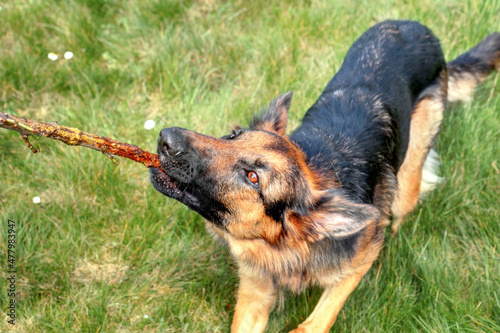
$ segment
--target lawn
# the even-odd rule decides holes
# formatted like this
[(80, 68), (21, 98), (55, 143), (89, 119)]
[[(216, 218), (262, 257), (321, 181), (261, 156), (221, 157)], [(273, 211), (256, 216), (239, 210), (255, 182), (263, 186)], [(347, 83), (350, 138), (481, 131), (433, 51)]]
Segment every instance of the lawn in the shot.
[[(44, 121), (51, 121), (128, 142), (154, 152), (159, 129), (175, 125), (218, 137), (228, 133), (230, 124), (243, 123), (280, 93), (295, 90), (288, 129), (292, 130), (338, 68), (351, 44), (361, 33), (379, 21), (390, 18), (418, 20), (430, 27), (441, 41), (446, 58), (450, 60), (475, 45), (487, 34), (500, 29), (499, 0), (441, 1), (289, 1), (217, 1), (15, 0), (0, 3), (0, 111)], [(237, 284), (236, 268), (227, 251), (208, 236), (201, 217), (155, 191), (149, 182), (146, 167), (123, 159), (118, 167), (99, 152), (67, 146), (47, 139), (31, 140), (35, 147), (43, 146), (43, 153), (33, 155), (16, 132), (0, 129), (0, 239), (1, 259), (0, 332), (228, 332), (233, 314)], [(436, 147), (441, 157), (444, 183), (408, 218), (396, 238), (387, 235), (385, 249), (342, 310), (331, 332), (500, 332), (500, 226), (499, 222), (500, 162), (500, 85), (493, 74), (477, 91), (473, 103), (449, 106)], [(300, 295), (287, 294), (280, 306), (272, 312), (267, 332), (288, 332), (309, 316), (322, 291), (313, 287)], [(9, 219), (16, 222), (16, 326), (9, 325), (7, 314), (7, 240)], [(158, 125), (152, 130), (146, 130), (143, 123), (152, 118)], [(74, 54), (69, 60), (63, 56), (68, 50)], [(59, 59), (51, 60), (48, 53), (55, 53)], [(40, 204), (33, 203), (33, 197), (40, 197)]]

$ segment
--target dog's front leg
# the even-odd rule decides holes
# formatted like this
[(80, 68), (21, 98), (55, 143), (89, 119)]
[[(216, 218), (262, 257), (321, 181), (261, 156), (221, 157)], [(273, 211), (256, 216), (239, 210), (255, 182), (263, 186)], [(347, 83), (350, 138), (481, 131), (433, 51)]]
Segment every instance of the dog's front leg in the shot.
[(263, 332), (267, 325), (269, 313), (275, 302), (277, 293), (276, 288), (273, 282), (270, 278), (264, 277), (254, 273), (249, 269), (240, 268), (239, 276), (240, 282), (237, 297), (237, 302), (231, 330), (232, 333), (254, 333)]
[(289, 333), (316, 333), (329, 332), (330, 329), (347, 298), (356, 287), (369, 268), (369, 266), (364, 269), (359, 270), (352, 275), (331, 286), (326, 287), (318, 303), (313, 311), (310, 315), (304, 322), (300, 324), (298, 328)]

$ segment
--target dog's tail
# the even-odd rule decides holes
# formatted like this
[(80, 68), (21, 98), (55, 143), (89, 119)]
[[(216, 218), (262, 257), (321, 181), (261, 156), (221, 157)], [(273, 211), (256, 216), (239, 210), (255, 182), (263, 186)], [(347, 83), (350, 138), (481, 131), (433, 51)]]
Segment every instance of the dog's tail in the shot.
[(473, 48), (447, 64), (448, 72), (448, 102), (464, 101), (468, 102), (472, 100), (473, 94), (476, 86), (488, 76), (492, 71), (500, 69), (500, 33), (496, 32), (489, 35)]

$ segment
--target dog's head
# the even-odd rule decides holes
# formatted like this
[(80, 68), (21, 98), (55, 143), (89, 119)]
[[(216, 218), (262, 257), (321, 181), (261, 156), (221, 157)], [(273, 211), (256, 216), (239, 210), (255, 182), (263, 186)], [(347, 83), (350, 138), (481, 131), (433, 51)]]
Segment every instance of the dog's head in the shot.
[(371, 206), (352, 203), (340, 197), (334, 188), (326, 190), (320, 185), (321, 179), (308, 167), (304, 153), (285, 136), (287, 116), (292, 97), (292, 91), (276, 98), (265, 112), (253, 119), (248, 129), (236, 128), (230, 134), (219, 139), (177, 127), (162, 129), (158, 141), (158, 154), (162, 170), (150, 169), (151, 182), (159, 192), (184, 204), (201, 215), (214, 225), (238, 239), (263, 239), (274, 244), (291, 232), (295, 237), (304, 238), (347, 235), (359, 230), (378, 215)]

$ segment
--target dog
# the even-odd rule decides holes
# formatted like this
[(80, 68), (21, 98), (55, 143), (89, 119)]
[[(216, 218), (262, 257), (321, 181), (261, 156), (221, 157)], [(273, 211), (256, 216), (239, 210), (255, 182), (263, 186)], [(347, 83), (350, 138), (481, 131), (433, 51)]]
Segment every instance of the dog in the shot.
[(477, 84), (500, 66), (500, 33), (491, 34), (469, 51), (447, 64), (438, 40), (427, 27), (413, 21), (384, 21), (367, 30), (350, 48), (341, 67), (305, 115), (300, 126), (287, 137), (285, 130), (293, 92), (280, 95), (271, 102), (267, 110), (253, 118), (248, 128), (235, 127), (229, 135), (217, 138), (176, 127), (161, 129), (157, 146), (161, 168), (150, 169), (150, 181), (159, 192), (184, 204), (205, 217), (208, 232), (227, 245), (238, 266), (239, 284), (231, 332), (263, 332), (280, 287), (299, 292), (311, 284), (323, 287), (324, 291), (312, 314), (292, 332), (328, 332), (346, 300), (376, 259), (384, 241), (384, 230), (391, 222), (394, 235), (407, 214), (414, 209), (420, 196), (435, 186), (439, 178), (436, 174), (436, 154), (432, 149), (438, 133), (447, 101), (470, 100)]

